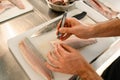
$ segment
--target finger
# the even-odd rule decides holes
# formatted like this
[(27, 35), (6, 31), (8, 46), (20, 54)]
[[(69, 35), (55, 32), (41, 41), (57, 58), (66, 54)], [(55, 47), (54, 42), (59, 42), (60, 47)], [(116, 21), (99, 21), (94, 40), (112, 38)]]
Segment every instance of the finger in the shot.
[(59, 32), (62, 33), (73, 33), (73, 29), (69, 27), (63, 27), (59, 29)]
[(57, 25), (57, 30), (59, 30), (61, 23), (61, 19)]
[(71, 36), (73, 34), (69, 34), (63, 33), (65, 34), (61, 34), (57, 36), (58, 39), (63, 41), (64, 40), (65, 40)]
[(48, 58), (51, 64), (55, 65), (54, 66), (58, 65), (58, 61), (55, 59), (54, 58), (51, 54), (52, 53), (48, 53)]
[(58, 58), (55, 54), (55, 51), (52, 51), (52, 55), (51, 53), (52, 57), (54, 57), (55, 60), (58, 60)]
[(61, 27), (60, 28), (61, 22), (62, 21), (60, 21), (57, 26), (56, 36), (57, 35), (59, 34), (59, 30)]
[(60, 40), (64, 41), (62, 40), (65, 40), (71, 36), (73, 34), (66, 34), (62, 36), (61, 35)]
[[(57, 30), (56, 34), (58, 35), (59, 30), (61, 27), (60, 26), (62, 21), (60, 19), (60, 21), (57, 26)], [(65, 22), (64, 27), (69, 27), (68, 21), (70, 20), (66, 19)]]
[(58, 44), (54, 45), (56, 46), (54, 50), (55, 53), (54, 53), (58, 58), (59, 61), (59, 57), (60, 59), (62, 57), (61, 53), (60, 53), (58, 48)]
[(66, 50), (69, 52), (74, 52), (72, 51), (76, 50), (71, 47), (65, 44), (61, 43), (60, 45)]
[(60, 53), (62, 57), (66, 56), (66, 54), (69, 54), (68, 51), (66, 51), (59, 43), (57, 48), (59, 49), (57, 49), (59, 53)]
[(54, 53), (54, 57), (55, 55), (58, 60), (60, 60), (58, 59), (62, 57), (60, 53), (58, 51), (56, 47), (55, 48), (53, 55)]
[(51, 65), (48, 63), (46, 63), (46, 67), (52, 71), (59, 72), (60, 72), (59, 68), (57, 67), (55, 67)]

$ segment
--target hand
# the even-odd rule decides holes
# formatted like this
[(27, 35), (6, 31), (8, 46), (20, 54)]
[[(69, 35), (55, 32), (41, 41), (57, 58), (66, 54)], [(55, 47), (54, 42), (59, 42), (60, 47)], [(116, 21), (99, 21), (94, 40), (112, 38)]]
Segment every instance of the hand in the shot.
[(86, 60), (82, 57), (84, 56), (81, 56), (79, 52), (72, 48), (67, 45), (63, 44), (55, 44), (55, 50), (51, 53), (50, 51), (48, 54), (48, 58), (50, 62), (51, 63), (47, 63), (46, 65), (50, 70), (63, 73), (70, 74), (74, 74), (78, 75), (81, 74), (85, 74), (83, 73), (89, 71), (91, 67), (90, 68), (90, 63), (89, 65), (87, 61), (86, 63)]
[(59, 28), (60, 23), (59, 22), (58, 27), (57, 31), (58, 29), (57, 33), (58, 35), (58, 31), (63, 34), (61, 38), (59, 39), (64, 40), (68, 38), (73, 34), (80, 38), (89, 38), (90, 36), (90, 32), (89, 34), (90, 27), (86, 25), (84, 25), (77, 20), (78, 19), (72, 18), (67, 18), (65, 24), (65, 26), (61, 28)]

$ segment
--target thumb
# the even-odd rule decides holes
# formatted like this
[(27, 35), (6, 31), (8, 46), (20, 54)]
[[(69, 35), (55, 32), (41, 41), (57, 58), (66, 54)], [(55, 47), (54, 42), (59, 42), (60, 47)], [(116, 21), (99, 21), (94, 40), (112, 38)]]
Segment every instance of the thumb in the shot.
[(72, 33), (73, 32), (72, 28), (67, 27), (63, 27), (59, 29), (59, 32), (64, 33)]

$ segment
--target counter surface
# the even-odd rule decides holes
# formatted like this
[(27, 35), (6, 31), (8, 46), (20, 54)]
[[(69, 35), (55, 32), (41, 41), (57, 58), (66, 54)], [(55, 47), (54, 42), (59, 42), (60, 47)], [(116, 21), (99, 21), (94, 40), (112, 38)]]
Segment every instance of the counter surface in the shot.
[[(8, 44), (7, 43), (8, 39), (12, 38), (22, 33), (35, 27), (36, 26), (40, 25), (41, 24), (58, 16), (62, 14), (63, 13), (58, 13), (53, 11), (49, 9), (47, 5), (45, 0), (28, 0), (33, 6), (34, 7), (33, 11), (31, 11), (29, 12), (12, 19), (4, 22), (0, 23), (0, 80), (30, 80), (26, 73), (24, 71), (21, 67), (17, 61), (18, 60), (15, 60), (14, 56), (13, 56), (8, 48)], [(106, 60), (102, 60), (98, 59), (94, 64), (92, 64), (95, 69), (96, 71), (97, 69), (97, 68), (101, 66)], [(103, 55), (101, 59), (107, 59), (106, 56), (110, 54)], [(111, 56), (113, 54), (112, 52)], [(97, 67), (96, 65), (97, 63)]]
[(11, 53), (8, 48), (7, 41), (7, 40), (20, 34), (32, 28), (49, 20), (52, 19), (61, 14), (62, 13), (58, 13), (53, 11), (49, 9), (45, 1), (46, 0), (27, 0), (33, 5), (34, 9), (34, 10), (30, 12), (24, 14), (10, 20), (0, 23), (0, 80), (29, 80), (29, 78), (28, 77), (20, 66), (18, 62), (16, 61), (14, 57)]

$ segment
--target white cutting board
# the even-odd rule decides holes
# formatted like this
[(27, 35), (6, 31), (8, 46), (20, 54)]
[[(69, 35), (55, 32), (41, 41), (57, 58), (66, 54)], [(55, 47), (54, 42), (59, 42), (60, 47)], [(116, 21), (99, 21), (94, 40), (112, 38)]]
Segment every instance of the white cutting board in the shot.
[[(31, 34), (33, 34), (35, 32), (48, 24), (53, 22), (61, 18), (63, 16), (59, 16), (61, 17), (58, 17), (50, 21), (36, 27), (24, 33), (9, 40), (8, 41), (8, 46), (14, 56), (18, 62), (27, 74), (31, 80), (45, 80), (42, 76), (35, 72), (31, 67), (25, 60), (21, 53), (20, 52), (18, 45), (20, 41), (24, 39), (26, 37), (30, 38)], [(115, 40), (114, 38), (105, 38), (101, 39), (98, 39), (98, 43), (90, 46), (88, 46), (82, 50), (81, 51), (82, 54), (87, 60), (88, 61), (90, 62), (92, 60), (97, 56), (111, 45)], [(57, 76), (55, 80), (67, 80), (72, 76), (70, 75), (63, 76), (66, 74), (54, 73), (55, 76)], [(79, 12), (80, 14), (80, 10), (74, 10), (72, 11), (67, 15), (71, 16), (70, 15), (72, 16), (78, 13)], [(91, 19), (90, 18), (88, 19), (87, 20), (87, 21)], [(84, 21), (86, 21), (85, 19)]]
[(4, 12), (0, 14), (0, 22), (2, 22), (9, 19), (13, 18), (20, 15), (32, 10), (33, 10), (33, 6), (26, 0), (21, 0), (23, 3), (25, 7), (25, 9), (20, 9), (16, 7), (14, 7), (5, 11)]
[(120, 0), (98, 0), (100, 1), (106, 5), (107, 6), (111, 8), (116, 11), (120, 12)]
[(108, 20), (107, 18), (94, 9), (83, 2), (83, 0), (78, 0), (80, 1), (76, 1), (76, 7), (82, 11), (86, 11), (88, 15), (89, 16), (97, 22), (100, 22)]
[[(81, 10), (84, 11), (86, 11), (88, 13), (88, 17), (89, 16), (97, 22), (100, 22), (108, 20), (107, 18), (97, 11), (83, 2), (85, 0), (78, 0), (80, 1), (76, 1), (76, 7)], [(103, 3), (107, 6), (111, 8), (116, 11), (120, 12), (120, 0), (98, 0), (101, 1)]]
[[(25, 38), (25, 37), (29, 37), (35, 32), (47, 25), (54, 22), (55, 21), (62, 18), (62, 16), (58, 16), (60, 17), (54, 18), (54, 19), (40, 25), (24, 33), (9, 40), (8, 41), (8, 46), (10, 50), (16, 59), (23, 69), (27, 74), (31, 80), (45, 80), (42, 76), (35, 72), (31, 67), (25, 60), (21, 53), (20, 52), (19, 48), (18, 47), (19, 42)], [(78, 10), (74, 10), (68, 13), (68, 16), (72, 16), (76, 14), (81, 12), (81, 11), (77, 9)], [(56, 80), (64, 80), (62, 79), (67, 80), (68, 80), (68, 77), (69, 79), (72, 75), (71, 76), (69, 75), (67, 76), (66, 74), (66, 77), (58, 77), (60, 78)], [(65, 74), (61, 74), (61, 76), (63, 75)]]

